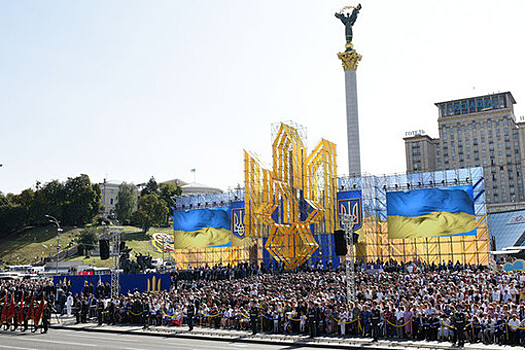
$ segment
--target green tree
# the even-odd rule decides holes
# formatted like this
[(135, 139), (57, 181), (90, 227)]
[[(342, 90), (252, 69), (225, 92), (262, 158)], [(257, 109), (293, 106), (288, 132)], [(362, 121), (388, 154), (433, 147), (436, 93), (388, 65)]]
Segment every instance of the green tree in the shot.
[(7, 205), (8, 203), (8, 201), (5, 195), (0, 191), (0, 206), (3, 205)]
[(95, 248), (98, 237), (97, 229), (94, 227), (89, 227), (82, 230), (79, 235), (78, 242), (78, 253), (81, 255), (85, 255), (90, 250)]
[(99, 184), (92, 184), (88, 175), (82, 174), (80, 176), (73, 178), (69, 178), (64, 185), (65, 193), (65, 201), (63, 209), (63, 218), (64, 224), (75, 225), (83, 225), (91, 222), (96, 215), (100, 213), (101, 207), (101, 190)]
[(168, 183), (170, 184), (161, 184), (159, 188), (159, 198), (163, 199), (167, 204), (168, 210), (168, 216), (172, 216), (173, 214), (173, 208), (175, 204), (175, 202), (174, 198), (180, 196), (182, 192), (182, 189), (178, 186), (174, 184)]
[(115, 208), (116, 214), (119, 221), (123, 224), (129, 224), (136, 204), (136, 189), (135, 185), (124, 182), (119, 186), (119, 191), (117, 197), (117, 202)]
[(144, 196), (141, 196), (138, 202), (138, 209), (133, 213), (132, 220), (132, 224), (136, 226), (142, 227), (144, 232), (148, 232), (152, 226), (158, 226), (162, 225), (166, 222), (166, 218), (168, 213), (167, 203), (154, 194), (149, 194)]
[(158, 184), (153, 176), (152, 176), (146, 184), (144, 188), (142, 190), (140, 195), (142, 196), (140, 197), (144, 196), (157, 193), (159, 188)]
[(44, 215), (52, 215), (62, 222), (63, 220), (63, 215), (62, 215), (66, 198), (66, 192), (63, 184), (57, 180), (53, 180), (38, 189), (34, 194), (33, 199), (29, 208), (29, 223), (35, 225), (44, 225), (48, 224), (48, 220)]
[(28, 209), (19, 204), (11, 203), (13, 202), (2, 201), (3, 204), (0, 205), (0, 237), (5, 237), (10, 233), (17, 230), (24, 228), (27, 224), (28, 220)]

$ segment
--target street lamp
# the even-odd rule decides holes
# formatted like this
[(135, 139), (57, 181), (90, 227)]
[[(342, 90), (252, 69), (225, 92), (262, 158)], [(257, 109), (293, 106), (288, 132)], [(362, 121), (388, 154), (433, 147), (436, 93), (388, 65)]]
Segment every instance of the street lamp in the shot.
[(58, 276), (59, 266), (59, 260), (60, 240), (60, 235), (63, 230), (60, 226), (60, 224), (58, 220), (54, 217), (50, 215), (45, 215), (45, 217), (49, 219), (49, 222), (55, 224), (57, 227), (57, 244), (56, 263), (56, 273)]

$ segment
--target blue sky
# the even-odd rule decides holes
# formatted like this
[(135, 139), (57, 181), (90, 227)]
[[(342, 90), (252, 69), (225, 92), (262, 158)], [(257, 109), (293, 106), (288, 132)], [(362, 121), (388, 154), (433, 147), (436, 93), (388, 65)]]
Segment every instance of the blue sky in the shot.
[[(243, 182), (243, 149), (254, 151), (270, 162), (271, 123), (292, 119), (307, 127), (309, 150), (323, 137), (338, 144), (338, 174), (347, 173), (344, 74), (336, 55), (344, 46), (344, 27), (333, 14), (350, 2), (340, 1), (133, 1), (30, 1), (0, 0), (0, 164), (0, 192), (16, 192), (42, 182), (87, 174), (97, 183), (105, 178), (138, 183), (154, 176), (159, 181), (176, 178), (193, 181), (190, 169), (197, 168), (196, 181), (225, 189)], [(404, 131), (423, 129), (431, 136), (437, 136), (437, 102), (501, 91), (511, 91), (517, 100), (516, 115), (524, 115), (525, 79), (522, 17), (525, 10), (524, 1), (410, 1), (362, 0), (363, 8), (354, 27), (354, 46), (364, 57), (357, 70), (362, 168), (366, 173), (381, 174), (405, 171)]]

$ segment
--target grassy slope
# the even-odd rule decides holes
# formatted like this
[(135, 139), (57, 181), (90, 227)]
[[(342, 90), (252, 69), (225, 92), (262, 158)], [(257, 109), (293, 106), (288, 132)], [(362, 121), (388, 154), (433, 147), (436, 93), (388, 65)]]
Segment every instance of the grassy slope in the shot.
[[(13, 265), (32, 264), (40, 261), (41, 257), (54, 256), (56, 253), (56, 228), (52, 226), (32, 228), (13, 234), (6, 238), (0, 240), (0, 257), (5, 261), (6, 265)], [(151, 228), (149, 232), (145, 234), (135, 227), (127, 226), (124, 231), (135, 231), (132, 233), (127, 233), (122, 236), (128, 247), (133, 249), (131, 253), (134, 255), (140, 252), (144, 255), (149, 254), (156, 258), (161, 257), (162, 254), (154, 251), (150, 243), (151, 235), (156, 232), (161, 232), (172, 233), (171, 228)], [(80, 233), (81, 229), (75, 228), (65, 228), (59, 241), (63, 250), (70, 244), (73, 244), (73, 239)], [(91, 265), (99, 267), (106, 267), (112, 264), (112, 259), (102, 261), (97, 257), (92, 257), (87, 259), (83, 256), (65, 259), (68, 260), (82, 260), (87, 265)]]

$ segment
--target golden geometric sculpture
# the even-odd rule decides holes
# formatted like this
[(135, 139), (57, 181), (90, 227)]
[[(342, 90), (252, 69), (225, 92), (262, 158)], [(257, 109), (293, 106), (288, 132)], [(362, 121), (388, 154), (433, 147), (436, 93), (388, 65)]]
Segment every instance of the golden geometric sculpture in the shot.
[(332, 233), (335, 225), (335, 206), (337, 183), (335, 144), (323, 139), (308, 158), (306, 154), (306, 148), (297, 129), (292, 126), (281, 123), (272, 145), (273, 161), (273, 170), (264, 169), (257, 157), (245, 151), (245, 235), (249, 237), (268, 237), (265, 247), (276, 260), (282, 263), (285, 269), (294, 269), (301, 265), (314, 253), (318, 246), (312, 233), (311, 225), (317, 234)]

